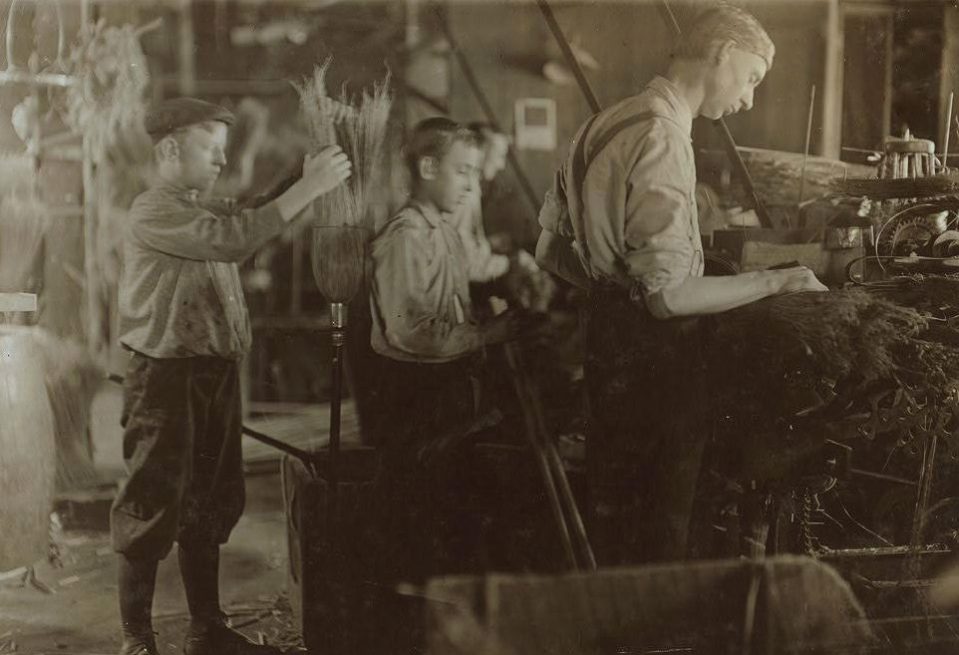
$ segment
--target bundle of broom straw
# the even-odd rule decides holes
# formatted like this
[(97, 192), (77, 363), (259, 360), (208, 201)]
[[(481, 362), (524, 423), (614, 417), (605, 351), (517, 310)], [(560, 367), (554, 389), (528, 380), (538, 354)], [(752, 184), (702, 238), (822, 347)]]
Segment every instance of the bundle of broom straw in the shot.
[(753, 360), (763, 362), (789, 349), (800, 349), (819, 373), (838, 378), (854, 373), (868, 379), (884, 378), (895, 374), (902, 362), (897, 361), (896, 347), (907, 339), (916, 336), (928, 323), (915, 309), (901, 306), (860, 289), (848, 289), (823, 293), (803, 292), (771, 297), (722, 314), (718, 321), (714, 337), (727, 345), (725, 357), (738, 355), (731, 351), (748, 349)]
[(353, 164), (352, 176), (347, 183), (320, 197), (315, 206), (317, 217), (326, 217), (325, 225), (369, 226), (368, 208), (370, 196), (380, 178), (382, 155), (392, 101), (389, 76), (379, 83), (374, 84), (372, 91), (364, 90), (359, 101), (355, 102), (344, 91), (335, 100), (326, 89), (326, 76), (332, 60), (328, 60), (322, 65), (316, 67), (312, 78), (297, 86), (300, 96), (302, 112), (306, 122), (310, 138), (310, 151), (313, 155), (329, 145), (339, 145)]
[(805, 292), (772, 297), (714, 316), (706, 358), (711, 390), (710, 406), (715, 415), (723, 417), (735, 432), (763, 426), (774, 434), (787, 435), (800, 413), (824, 402), (837, 380), (854, 380), (895, 384), (904, 370), (918, 365), (909, 354), (928, 323), (920, 313), (859, 289), (820, 293)]
[(11, 292), (20, 292), (25, 290), (42, 243), (43, 238), (48, 226), (48, 211), (44, 204), (34, 198), (11, 195), (0, 200), (0, 291)]
[(30, 333), (39, 355), (46, 389), (53, 413), (56, 450), (56, 490), (60, 492), (86, 488), (99, 482), (99, 476), (94, 465), (94, 454), (89, 432), (91, 406), (94, 396), (106, 377), (104, 372), (84, 345), (74, 340), (58, 336), (39, 328), (33, 328)]
[(153, 25), (139, 28), (131, 25), (110, 26), (102, 19), (93, 25), (88, 25), (81, 30), (79, 42), (70, 54), (70, 72), (79, 82), (69, 87), (66, 94), (66, 121), (76, 134), (82, 134), (86, 139), (95, 162), (99, 163), (120, 132), (141, 121), (145, 111), (144, 95), (149, 84), (149, 65), (140, 43), (140, 36)]
[(332, 60), (315, 68), (313, 77), (296, 86), (300, 96), (301, 108), (310, 137), (310, 151), (313, 155), (329, 145), (339, 145), (353, 164), (352, 177), (346, 182), (314, 201), (314, 233), (311, 253), (316, 283), (330, 302), (346, 302), (354, 296), (362, 283), (365, 270), (365, 248), (373, 230), (369, 208), (372, 195), (381, 177), (382, 151), (384, 146), (392, 100), (390, 92), (389, 77), (374, 85), (372, 91), (365, 90), (357, 103), (344, 92), (335, 100), (328, 92), (325, 80)]

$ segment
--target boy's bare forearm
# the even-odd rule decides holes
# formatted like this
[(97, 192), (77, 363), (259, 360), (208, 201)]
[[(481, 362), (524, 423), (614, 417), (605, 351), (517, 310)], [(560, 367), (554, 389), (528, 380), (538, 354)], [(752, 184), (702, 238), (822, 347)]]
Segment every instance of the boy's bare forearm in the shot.
[(273, 201), (276, 205), (284, 222), (289, 223), (315, 199), (319, 194), (302, 178), (292, 184), (280, 195)]

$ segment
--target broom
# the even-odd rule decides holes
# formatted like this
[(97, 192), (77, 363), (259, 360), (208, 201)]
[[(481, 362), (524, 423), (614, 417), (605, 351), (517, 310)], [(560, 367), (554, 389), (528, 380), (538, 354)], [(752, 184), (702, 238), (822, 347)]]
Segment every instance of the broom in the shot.
[[(366, 265), (366, 249), (372, 230), (369, 208), (371, 194), (380, 178), (381, 157), (392, 100), (389, 90), (389, 77), (374, 86), (372, 92), (364, 91), (357, 104), (343, 92), (336, 101), (327, 93), (326, 76), (331, 60), (314, 69), (313, 77), (296, 86), (300, 96), (301, 108), (310, 136), (310, 150), (313, 154), (330, 145), (339, 145), (354, 165), (351, 179), (314, 201), (315, 218), (311, 256), (316, 284), (331, 305), (332, 385), (329, 446), (327, 523), (331, 551), (335, 553), (335, 523), (338, 507), (340, 428), (340, 408), (342, 393), (342, 358), (346, 337), (346, 306), (362, 286)], [(332, 643), (338, 640), (331, 634)]]

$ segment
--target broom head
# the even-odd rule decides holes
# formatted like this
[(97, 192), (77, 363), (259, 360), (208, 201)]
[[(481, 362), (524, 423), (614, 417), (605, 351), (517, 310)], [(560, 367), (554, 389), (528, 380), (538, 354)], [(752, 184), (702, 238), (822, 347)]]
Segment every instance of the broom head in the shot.
[(367, 245), (371, 235), (370, 230), (364, 227), (347, 225), (329, 226), (314, 226), (311, 254), (314, 277), (318, 288), (331, 303), (345, 303), (350, 301), (359, 290), (364, 280)]

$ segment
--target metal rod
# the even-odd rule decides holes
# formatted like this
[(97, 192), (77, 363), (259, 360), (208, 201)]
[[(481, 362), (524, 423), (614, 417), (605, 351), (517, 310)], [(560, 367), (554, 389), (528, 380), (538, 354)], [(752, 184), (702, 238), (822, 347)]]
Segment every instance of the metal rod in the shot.
[(519, 401), (526, 429), (526, 434), (542, 476), (549, 504), (560, 535), (560, 539), (567, 562), (571, 570), (578, 571), (579, 565), (560, 495), (549, 459), (540, 441), (540, 436), (530, 404), (521, 364), (518, 360), (518, 352), (515, 344), (507, 343), (503, 345), (505, 355), (512, 372), (512, 378)]
[[(295, 457), (300, 460), (315, 478), (316, 472), (316, 458), (314, 454), (290, 445), (282, 441), (246, 426), (242, 424), (242, 434), (247, 436), (277, 450), (281, 451)], [(123, 376), (112, 373), (107, 375), (107, 379), (112, 382), (122, 385), (125, 380)]]
[(947, 165), (947, 161), (949, 149), (954, 96), (954, 92), (950, 92), (948, 103), (947, 114), (945, 125), (942, 166), (944, 169)]
[(725, 121), (721, 118), (712, 123), (718, 128), (723, 139), (723, 144), (733, 168), (750, 199), (762, 227), (770, 228), (774, 226), (768, 211), (758, 195), (745, 163), (738, 151), (734, 140)]
[(570, 44), (557, 21), (553, 12), (547, 0), (537, 0), (537, 4), (545, 18), (546, 22), (576, 79), (593, 113), (601, 112), (601, 106), (579, 62), (573, 52)]
[(446, 116), (450, 116), (450, 110), (448, 106), (410, 83), (406, 82), (404, 86), (405, 91), (412, 97), (422, 102), (427, 105), (432, 109)]
[(331, 306), (332, 325), (331, 340), (333, 349), (331, 403), (328, 466), (326, 477), (328, 485), (327, 528), (331, 545), (336, 531), (336, 520), (338, 513), (340, 446), (343, 347), (346, 339), (345, 325), (346, 319), (344, 303), (334, 302)]
[[(457, 44), (447, 20), (437, 9), (437, 18), (460, 68), (487, 120), (494, 131), (503, 134), (507, 134), (503, 129), (468, 60)], [(540, 208), (540, 200), (524, 171), (512, 147), (507, 150), (507, 158), (535, 214), (538, 215)]]
[(242, 434), (275, 449), (290, 455), (299, 459), (314, 476), (316, 475), (316, 457), (310, 452), (297, 448), (275, 438), (243, 425), (242, 428)]
[(816, 95), (816, 86), (814, 83), (811, 88), (809, 104), (807, 115), (807, 121), (804, 150), (799, 185), (799, 190), (797, 204), (797, 224), (800, 228), (805, 226), (805, 221), (802, 215), (801, 209), (804, 195), (804, 190), (810, 146)]
[(525, 388), (527, 399), (535, 424), (539, 438), (539, 443), (544, 451), (558, 485), (558, 490), (565, 507), (566, 518), (572, 529), (572, 533), (575, 538), (583, 564), (590, 570), (597, 570), (597, 563), (587, 533), (560, 456), (547, 428), (537, 387), (532, 377), (526, 372), (527, 368), (522, 360), (522, 354), (518, 344), (509, 344), (516, 366), (516, 373)]

